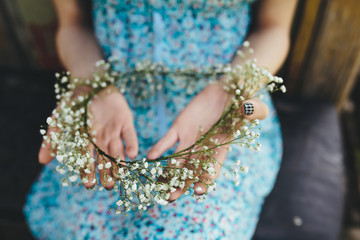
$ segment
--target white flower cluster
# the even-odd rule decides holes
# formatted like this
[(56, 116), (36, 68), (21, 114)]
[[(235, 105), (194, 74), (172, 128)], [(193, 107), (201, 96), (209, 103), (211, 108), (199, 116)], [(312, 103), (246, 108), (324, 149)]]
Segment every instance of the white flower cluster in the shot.
[(40, 133), (44, 135), (43, 138), (45, 142), (43, 147), (49, 146), (53, 151), (53, 155), (59, 163), (56, 169), (60, 174), (65, 175), (63, 179), (63, 185), (68, 186), (68, 181), (75, 182), (78, 178), (81, 170), (88, 170), (90, 164), (96, 160), (91, 155), (88, 149), (89, 144), (88, 135), (83, 129), (84, 127), (83, 114), (86, 112), (84, 107), (75, 108), (71, 105), (82, 104), (85, 98), (81, 96), (71, 102), (75, 104), (70, 105), (63, 101), (58, 104), (58, 106), (52, 113), (52, 117), (48, 117), (47, 120), (49, 134), (48, 135), (44, 129), (40, 129)]
[[(203, 191), (199, 186), (194, 192), (193, 187), (195, 183), (202, 183), (209, 192), (216, 190), (216, 184), (208, 179), (204, 180), (201, 176), (205, 173), (212, 178), (218, 174), (215, 166), (219, 165), (216, 159), (219, 147), (228, 146), (233, 143), (259, 151), (261, 146), (257, 141), (260, 135), (257, 131), (258, 120), (250, 122), (246, 120), (239, 109), (244, 101), (258, 95), (266, 88), (271, 91), (281, 90), (286, 91), (281, 78), (272, 76), (267, 70), (256, 67), (256, 61), (246, 61), (244, 65), (233, 68), (229, 65), (219, 65), (197, 69), (192, 67), (176, 70), (171, 70), (164, 65), (147, 61), (138, 63), (135, 68), (124, 72), (116, 72), (111, 70), (111, 62), (116, 60), (111, 58), (109, 63), (100, 60), (96, 65), (98, 71), (89, 79), (70, 78), (70, 73), (56, 74), (58, 81), (55, 85), (56, 97), (59, 101), (58, 106), (47, 120), (48, 128), (39, 130), (45, 141), (44, 147), (51, 149), (59, 164), (56, 168), (57, 172), (63, 176), (62, 185), (67, 186), (71, 183), (87, 183), (91, 181), (86, 177), (81, 178), (81, 172), (91, 174), (90, 166), (96, 161), (98, 170), (110, 170), (114, 172), (115, 179), (105, 174), (108, 181), (115, 180), (114, 191), (119, 192), (119, 199), (114, 205), (114, 213), (125, 213), (133, 209), (143, 211), (153, 204), (167, 204), (171, 193), (180, 188), (185, 190), (185, 194), (193, 194), (199, 201), (205, 198), (196, 196), (195, 191)], [(214, 81), (221, 76), (223, 86), (232, 100), (217, 123), (206, 132), (200, 131), (202, 135), (193, 145), (179, 152), (153, 160), (146, 159), (127, 161), (109, 156), (96, 145), (96, 132), (91, 130), (91, 115), (88, 111), (88, 105), (93, 97), (108, 85), (113, 84), (117, 85), (122, 93), (130, 88), (136, 89), (143, 84), (143, 88), (150, 91), (139, 91), (138, 98), (146, 98), (162, 87), (156, 77), (161, 75), (175, 75), (188, 82), (185, 86), (190, 87), (194, 85), (192, 80), (206, 78)], [(248, 171), (247, 167), (241, 165), (241, 161), (238, 161), (223, 174), (231, 174), (236, 185), (239, 185), (240, 174)], [(91, 183), (96, 184), (96, 189), (101, 191), (104, 187), (94, 178)], [(87, 94), (80, 95), (76, 92), (78, 88), (89, 89)], [(97, 157), (93, 157), (89, 150), (90, 145), (94, 146)], [(250, 54), (249, 44), (245, 41), (244, 47)], [(246, 53), (239, 51), (239, 56), (246, 57)], [(226, 134), (226, 138), (219, 140), (218, 136)]]

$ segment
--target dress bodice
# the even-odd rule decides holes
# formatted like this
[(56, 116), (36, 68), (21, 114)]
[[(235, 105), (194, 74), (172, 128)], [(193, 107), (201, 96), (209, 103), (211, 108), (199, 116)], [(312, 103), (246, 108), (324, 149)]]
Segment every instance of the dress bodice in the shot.
[(162, 10), (190, 8), (193, 10), (201, 12), (210, 11), (216, 11), (231, 8), (239, 8), (242, 4), (254, 2), (254, 0), (109, 0), (96, 0), (96, 3), (103, 5), (110, 5), (119, 9), (127, 10), (135, 8), (147, 7), (153, 9), (158, 10)]
[[(210, 65), (229, 62), (246, 35), (250, 19), (249, 1), (241, 0), (188, 0), (182, 1), (176, 0), (93, 0), (93, 8), (95, 32), (107, 58), (111, 55), (118, 57), (121, 61), (117, 67), (120, 69), (124, 67), (133, 66), (136, 61), (147, 59), (153, 60), (155, 38), (161, 45), (160, 54), (169, 67), (181, 67), (185, 65), (194, 64), (198, 66)], [(158, 12), (164, 24), (163, 31), (159, 34), (155, 34), (153, 12)]]

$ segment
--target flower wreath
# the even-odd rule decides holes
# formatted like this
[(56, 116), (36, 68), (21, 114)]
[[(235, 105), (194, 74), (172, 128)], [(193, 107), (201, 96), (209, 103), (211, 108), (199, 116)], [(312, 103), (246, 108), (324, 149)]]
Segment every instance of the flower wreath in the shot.
[[(167, 205), (170, 193), (180, 187), (186, 190), (185, 194), (191, 194), (196, 197), (191, 188), (185, 186), (185, 181), (191, 179), (196, 183), (200, 181), (204, 184), (209, 192), (214, 191), (217, 184), (201, 180), (197, 177), (204, 171), (211, 175), (215, 174), (214, 164), (218, 162), (215, 157), (218, 148), (235, 144), (252, 149), (260, 150), (261, 145), (257, 140), (260, 135), (257, 126), (260, 121), (256, 120), (250, 122), (245, 119), (240, 108), (245, 100), (261, 96), (266, 89), (272, 92), (279, 90), (285, 92), (282, 78), (271, 75), (267, 69), (256, 67), (256, 60), (246, 60), (247, 54), (253, 52), (246, 41), (243, 46), (247, 50), (246, 55), (242, 50), (236, 53), (245, 60), (242, 66), (219, 65), (197, 69), (190, 67), (172, 70), (161, 64), (147, 61), (138, 63), (134, 69), (124, 72), (112, 71), (111, 64), (117, 60), (109, 58), (109, 62), (102, 61), (96, 62), (96, 70), (91, 80), (87, 79), (72, 78), (69, 72), (56, 75), (55, 93), (58, 100), (58, 106), (52, 113), (52, 117), (47, 118), (47, 125), (40, 130), (44, 140), (43, 147), (50, 147), (52, 156), (57, 158), (58, 164), (55, 170), (62, 175), (62, 185), (67, 186), (71, 183), (90, 182), (86, 177), (80, 178), (80, 172), (90, 173), (90, 165), (97, 161), (108, 162), (104, 164), (98, 164), (98, 168), (113, 168), (113, 165), (117, 166), (119, 179), (115, 180), (114, 191), (119, 192), (119, 198), (112, 208), (117, 213), (125, 213), (133, 209), (144, 210), (155, 203)], [(127, 79), (147, 79), (150, 83), (154, 77), (163, 75), (180, 76), (190, 80), (209, 78), (214, 81), (221, 76), (221, 82), (228, 95), (230, 102), (217, 122), (206, 132), (200, 131), (200, 136), (194, 144), (178, 152), (155, 159), (142, 159), (129, 161), (108, 155), (96, 145), (96, 132), (91, 130), (91, 114), (88, 110), (88, 106), (95, 95), (111, 84), (116, 84), (120, 86), (120, 92), (126, 92), (126, 86), (120, 85)], [(225, 169), (233, 176), (235, 184), (239, 184), (239, 173), (247, 173), (247, 168), (238, 161)], [(80, 87), (91, 88), (88, 92), (75, 97), (76, 91)], [(101, 191), (103, 188), (98, 180), (92, 179), (95, 185), (93, 189)], [(90, 153), (89, 145), (94, 145), (95, 157)], [(221, 141), (215, 137), (219, 134), (226, 135)], [(186, 163), (180, 163), (182, 159), (187, 159)], [(104, 174), (103, 178), (112, 178), (108, 175)], [(160, 177), (168, 181), (157, 181)]]

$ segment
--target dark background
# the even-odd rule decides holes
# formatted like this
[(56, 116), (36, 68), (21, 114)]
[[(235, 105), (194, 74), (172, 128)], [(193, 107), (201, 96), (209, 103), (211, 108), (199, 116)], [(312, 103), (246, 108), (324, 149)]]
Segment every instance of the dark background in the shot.
[[(360, 200), (359, 195), (360, 163), (360, 129), (358, 125), (360, 118), (360, 85), (358, 79), (359, 66), (355, 64), (349, 70), (356, 72), (353, 80), (343, 79), (344, 83), (348, 81), (354, 81), (342, 104), (325, 95), (320, 99), (295, 91), (291, 91), (291, 86), (303, 85), (307, 81), (298, 76), (295, 82), (292, 72), (297, 42), (304, 39), (298, 37), (302, 28), (304, 12), (309, 10), (315, 2), (319, 2), (318, 15), (326, 18), (327, 11), (331, 11), (331, 6), (346, 2), (344, 9), (350, 8), (351, 4), (358, 5), (356, 1), (328, 0), (326, 6), (323, 0), (300, 1), (294, 23), (293, 34), (293, 48), (285, 65), (280, 74), (290, 85), (288, 96), (274, 96), (282, 124), (285, 143), (284, 161), (277, 183), (264, 208), (255, 239), (334, 239), (339, 238), (345, 240), (360, 239)], [(41, 171), (41, 167), (37, 160), (37, 155), (41, 140), (39, 129), (56, 104), (53, 92), (54, 72), (62, 69), (55, 52), (54, 39), (57, 24), (55, 14), (50, 1), (44, 0), (0, 0), (0, 164), (0, 239), (32, 239), (25, 223), (22, 208), (31, 185)], [(303, 226), (296, 226), (293, 220), (298, 211), (303, 214)], [(323, 25), (319, 25), (316, 20), (314, 24), (316, 32), (320, 32)], [(316, 139), (318, 143), (310, 146), (311, 139)], [(312, 35), (311, 42), (321, 41)], [(316, 53), (314, 45), (307, 50)], [(333, 153), (334, 158), (326, 158), (328, 153)], [(352, 44), (344, 39), (343, 44)], [(315, 170), (315, 174), (304, 174)], [(304, 59), (311, 58), (309, 53)], [(315, 211), (321, 209), (325, 211)]]

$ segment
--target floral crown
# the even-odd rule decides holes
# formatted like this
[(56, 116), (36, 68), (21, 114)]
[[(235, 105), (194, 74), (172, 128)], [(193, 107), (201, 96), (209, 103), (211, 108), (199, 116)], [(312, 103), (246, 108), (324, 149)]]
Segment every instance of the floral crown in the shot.
[[(55, 170), (62, 175), (62, 185), (67, 186), (71, 183), (88, 183), (89, 179), (85, 177), (81, 178), (80, 172), (90, 173), (90, 165), (97, 161), (99, 169), (109, 169), (115, 166), (119, 179), (115, 180), (114, 191), (119, 192), (119, 198), (112, 208), (116, 213), (125, 213), (133, 209), (144, 210), (155, 203), (167, 204), (171, 193), (178, 188), (186, 189), (185, 194), (191, 194), (201, 200), (206, 194), (200, 199), (196, 196), (191, 188), (185, 186), (185, 181), (191, 179), (194, 183), (201, 182), (206, 186), (208, 192), (214, 191), (216, 187), (215, 182), (210, 183), (199, 178), (200, 174), (205, 171), (212, 176), (216, 173), (213, 165), (218, 163), (215, 157), (218, 148), (225, 147), (235, 144), (259, 151), (261, 146), (257, 140), (259, 136), (258, 120), (250, 121), (245, 119), (240, 109), (244, 101), (256, 97), (260, 97), (266, 90), (275, 91), (280, 90), (285, 92), (282, 79), (272, 75), (267, 69), (256, 67), (256, 60), (246, 59), (252, 52), (247, 41), (243, 45), (246, 52), (238, 50), (237, 54), (244, 59), (244, 65), (233, 67), (226, 65), (219, 65), (197, 69), (190, 67), (172, 70), (161, 64), (147, 61), (138, 63), (132, 71), (120, 72), (112, 70), (111, 65), (116, 60), (110, 58), (108, 63), (102, 60), (96, 63), (96, 70), (91, 80), (87, 79), (72, 78), (69, 72), (56, 75), (55, 93), (58, 100), (58, 106), (52, 113), (52, 117), (47, 118), (47, 126), (40, 130), (45, 142), (42, 147), (50, 146), (52, 156), (59, 162)], [(126, 86), (121, 84), (127, 79), (147, 79), (165, 75), (180, 76), (192, 81), (204, 78), (210, 78), (214, 83), (221, 76), (221, 84), (228, 94), (230, 104), (224, 109), (223, 113), (216, 123), (207, 131), (199, 130), (199, 136), (196, 142), (187, 148), (175, 153), (155, 159), (146, 159), (128, 160), (109, 155), (96, 145), (96, 132), (92, 131), (91, 116), (88, 107), (94, 96), (111, 84), (119, 85), (121, 93), (127, 91)], [(225, 167), (227, 175), (233, 175), (235, 185), (239, 185), (239, 174), (247, 172), (247, 167), (241, 165), (241, 161), (237, 161), (230, 166)], [(92, 89), (86, 93), (76, 96), (76, 90), (80, 87)], [(93, 179), (95, 186), (93, 190), (104, 190), (98, 180)], [(89, 149), (89, 145), (94, 145), (95, 158)], [(220, 134), (227, 136), (220, 141), (216, 136)], [(105, 171), (104, 178), (111, 178)], [(159, 182), (159, 178), (168, 180)], [(181, 160), (186, 159), (185, 163)]]

